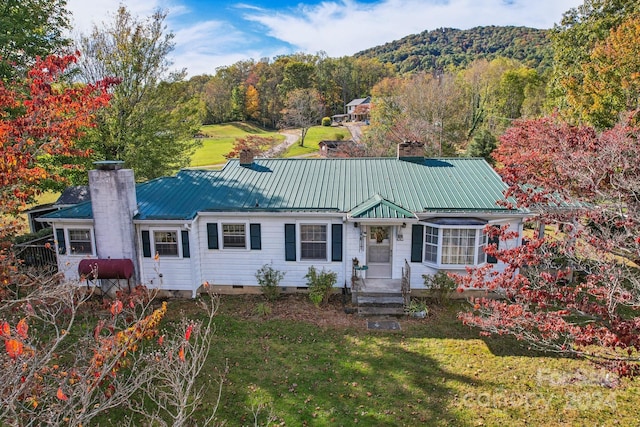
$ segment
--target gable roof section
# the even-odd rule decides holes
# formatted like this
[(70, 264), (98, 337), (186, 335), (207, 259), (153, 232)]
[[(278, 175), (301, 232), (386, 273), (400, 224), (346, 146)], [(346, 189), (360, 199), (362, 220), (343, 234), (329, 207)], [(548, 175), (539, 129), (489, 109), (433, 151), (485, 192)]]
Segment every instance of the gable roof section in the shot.
[[(433, 212), (520, 212), (499, 206), (496, 201), (502, 199), (506, 186), (494, 170), (482, 159), (469, 158), (429, 159), (408, 162), (392, 158), (338, 158), (334, 159), (256, 159), (251, 166), (241, 166), (237, 160), (230, 160), (221, 171), (199, 170), (182, 170), (176, 176), (160, 178), (136, 185), (139, 210), (137, 218), (142, 220), (169, 219), (190, 220), (199, 212), (212, 211), (252, 212), (267, 211), (355, 213), (359, 215), (377, 215), (401, 218), (413, 217), (417, 214)], [(47, 218), (92, 218), (91, 204), (89, 202), (50, 214)]]
[(350, 218), (365, 219), (363, 218), (374, 219), (378, 219), (382, 218), (391, 219), (405, 219), (410, 218), (415, 219), (416, 217), (413, 213), (381, 197), (381, 196), (377, 194), (352, 210), (348, 214)]
[(362, 98), (354, 99), (347, 104), (347, 107), (352, 106), (357, 106), (362, 104), (366, 104), (370, 103), (370, 97), (365, 97), (367, 98)]

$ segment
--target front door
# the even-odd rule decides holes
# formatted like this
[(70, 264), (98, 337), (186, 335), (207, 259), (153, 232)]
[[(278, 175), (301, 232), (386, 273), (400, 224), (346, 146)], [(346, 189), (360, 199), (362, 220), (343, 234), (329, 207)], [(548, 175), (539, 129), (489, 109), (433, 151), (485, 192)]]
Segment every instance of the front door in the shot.
[(367, 236), (367, 266), (368, 264), (367, 278), (392, 278), (392, 267), (391, 258), (392, 252), (391, 241), (392, 228), (389, 226), (369, 226)]

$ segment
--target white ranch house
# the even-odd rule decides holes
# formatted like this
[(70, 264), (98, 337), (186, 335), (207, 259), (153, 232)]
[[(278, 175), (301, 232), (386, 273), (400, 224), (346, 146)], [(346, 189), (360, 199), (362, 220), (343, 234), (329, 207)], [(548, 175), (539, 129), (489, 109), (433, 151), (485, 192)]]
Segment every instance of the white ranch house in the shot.
[[(230, 160), (221, 171), (199, 170), (182, 170), (176, 176), (160, 178), (135, 185), (133, 171), (121, 168), (120, 162), (103, 162), (89, 174), (91, 201), (47, 215), (44, 219), (53, 224), (60, 271), (69, 279), (77, 279), (80, 261), (101, 259), (104, 276), (121, 279), (128, 268), (133, 282), (195, 297), (204, 282), (211, 283), (219, 293), (251, 292), (258, 290), (255, 272), (266, 263), (286, 273), (281, 285), (293, 291), (306, 286), (304, 277), (310, 266), (337, 272), (337, 287), (350, 287), (354, 258), (369, 269), (360, 272), (366, 283), (384, 283), (399, 290), (403, 272), (409, 272), (411, 290), (424, 289), (422, 275), (445, 271), (464, 272), (465, 267), (497, 261), (486, 257), (483, 248), (488, 244), (484, 229), (486, 225), (507, 225), (521, 236), (525, 212), (506, 208), (499, 204), (506, 186), (487, 162), (477, 158), (423, 158), (424, 147), (417, 143), (399, 144), (397, 158), (303, 159), (252, 159)], [(520, 239), (499, 244), (518, 245)], [(127, 260), (125, 267), (116, 260)]]

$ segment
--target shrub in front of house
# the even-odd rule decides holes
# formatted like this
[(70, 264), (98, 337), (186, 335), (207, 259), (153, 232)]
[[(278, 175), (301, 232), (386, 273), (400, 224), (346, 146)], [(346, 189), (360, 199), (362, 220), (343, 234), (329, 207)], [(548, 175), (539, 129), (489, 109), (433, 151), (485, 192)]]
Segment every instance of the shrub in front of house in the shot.
[(423, 274), (424, 284), (431, 292), (431, 297), (439, 304), (448, 303), (457, 287), (455, 282), (446, 272), (440, 271), (433, 275)]
[(321, 122), (322, 126), (327, 126), (327, 127), (331, 125), (331, 118), (329, 117), (323, 117)]
[(265, 298), (269, 301), (274, 301), (278, 299), (280, 292), (280, 288), (279, 284), (284, 277), (285, 273), (273, 268), (271, 264), (265, 264), (254, 274)]
[(331, 271), (327, 271), (323, 268), (321, 271), (317, 271), (315, 267), (311, 266), (305, 276), (309, 290), (309, 295), (310, 299), (314, 305), (318, 306), (321, 304), (326, 304), (333, 290), (334, 285), (337, 281), (337, 273)]

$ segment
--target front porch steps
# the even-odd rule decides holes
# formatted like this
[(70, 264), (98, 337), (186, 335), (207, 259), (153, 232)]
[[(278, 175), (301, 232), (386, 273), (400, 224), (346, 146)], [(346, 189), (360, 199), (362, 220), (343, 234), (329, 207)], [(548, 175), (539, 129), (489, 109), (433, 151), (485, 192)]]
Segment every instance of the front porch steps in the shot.
[(402, 316), (405, 314), (404, 307), (404, 300), (401, 293), (356, 292), (355, 295), (354, 302), (357, 307), (357, 313), (361, 316)]

